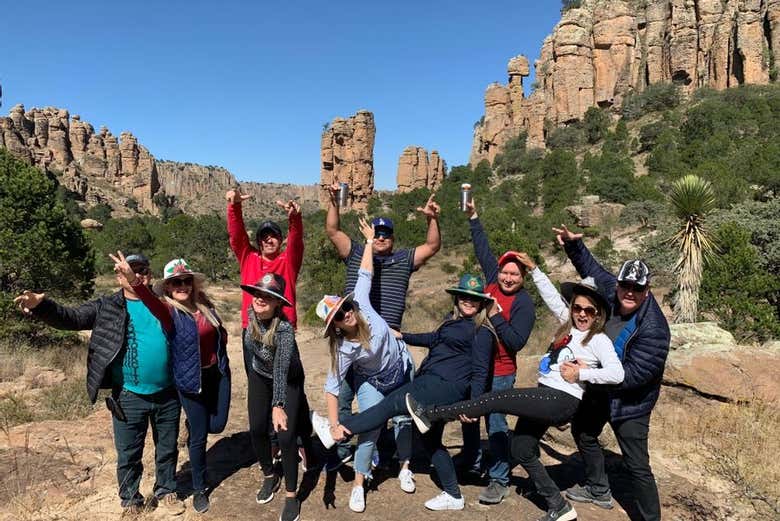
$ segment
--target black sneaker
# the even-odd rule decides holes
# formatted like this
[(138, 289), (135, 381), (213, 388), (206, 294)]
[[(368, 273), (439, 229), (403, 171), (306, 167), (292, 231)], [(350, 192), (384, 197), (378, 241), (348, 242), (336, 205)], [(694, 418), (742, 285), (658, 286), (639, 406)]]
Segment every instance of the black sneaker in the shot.
[(279, 518), (279, 521), (299, 521), (300, 517), (300, 504), (296, 497), (287, 497), (282, 511)]
[(210, 504), (208, 496), (205, 491), (196, 491), (193, 496), (193, 506), (194, 510), (198, 513), (204, 513), (208, 511)]
[(406, 404), (408, 411), (412, 418), (420, 433), (424, 434), (431, 428), (431, 422), (425, 414), (424, 408), (412, 397), (410, 393), (407, 393), (405, 397)]
[(508, 487), (492, 479), (485, 489), (479, 494), (478, 498), (480, 503), (489, 504), (500, 504), (510, 493), (509, 487)]
[(261, 489), (257, 491), (256, 500), (257, 504), (264, 504), (269, 502), (273, 499), (275, 492), (277, 492), (280, 487), (281, 481), (281, 477), (276, 474), (272, 474), (271, 476), (265, 476)]
[(610, 490), (603, 494), (596, 494), (592, 493), (589, 487), (585, 486), (576, 485), (566, 490), (565, 495), (568, 499), (579, 502), (590, 503), (605, 509), (613, 509), (613, 501)]
[(577, 513), (570, 503), (567, 500), (561, 508), (548, 510), (546, 514), (539, 519), (539, 521), (571, 521), (577, 519)]

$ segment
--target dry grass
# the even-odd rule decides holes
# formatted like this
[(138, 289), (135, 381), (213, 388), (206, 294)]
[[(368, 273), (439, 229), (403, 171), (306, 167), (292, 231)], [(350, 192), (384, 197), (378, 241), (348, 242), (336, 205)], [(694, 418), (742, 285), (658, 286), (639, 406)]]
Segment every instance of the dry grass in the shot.
[(690, 467), (701, 472), (703, 479), (715, 478), (731, 487), (734, 499), (752, 505), (758, 514), (777, 519), (780, 515), (780, 469), (774, 460), (780, 451), (780, 409), (775, 405), (758, 400), (747, 404), (714, 403), (703, 400), (694, 401), (682, 398), (675, 404), (662, 408), (656, 416), (656, 426), (651, 430), (654, 445), (663, 452), (688, 463)]

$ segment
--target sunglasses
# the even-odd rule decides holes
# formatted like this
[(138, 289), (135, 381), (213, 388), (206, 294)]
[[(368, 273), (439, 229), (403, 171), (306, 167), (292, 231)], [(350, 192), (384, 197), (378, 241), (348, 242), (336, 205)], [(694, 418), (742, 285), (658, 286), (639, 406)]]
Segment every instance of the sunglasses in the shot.
[(590, 306), (582, 306), (578, 304), (572, 304), (572, 313), (576, 315), (584, 312), (588, 317), (593, 318), (598, 314), (598, 310), (594, 307)]
[(354, 310), (354, 305), (350, 302), (345, 302), (341, 307), (334, 315), (333, 320), (336, 321), (343, 321), (345, 317), (346, 313)]
[(632, 291), (636, 293), (643, 293), (649, 287), (645, 284), (638, 284), (628, 281), (619, 281), (618, 286), (622, 289), (628, 291)]
[(386, 239), (392, 238), (393, 237), (393, 233), (386, 230), (375, 230), (375, 238)]
[(271, 302), (279, 299), (267, 293), (256, 291), (257, 292), (252, 292), (251, 294), (254, 299), (259, 299), (267, 302)]
[(168, 283), (173, 287), (178, 287), (191, 286), (193, 281), (193, 277), (186, 277), (184, 278), (174, 278), (169, 280)]
[(131, 266), (131, 269), (133, 269), (134, 273), (140, 276), (145, 276), (150, 275), (151, 271), (149, 267), (135, 267)]

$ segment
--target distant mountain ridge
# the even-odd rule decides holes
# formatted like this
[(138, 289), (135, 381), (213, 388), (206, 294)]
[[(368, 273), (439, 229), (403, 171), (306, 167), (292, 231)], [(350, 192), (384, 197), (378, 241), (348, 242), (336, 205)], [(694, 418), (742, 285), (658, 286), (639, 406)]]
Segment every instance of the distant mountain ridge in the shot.
[(225, 208), (224, 193), (240, 184), (243, 191), (255, 196), (244, 206), (247, 218), (260, 218), (270, 214), (275, 200), (297, 199), (307, 211), (317, 209), (318, 185), (301, 185), (277, 183), (240, 183), (226, 168), (156, 159), (130, 132), (122, 132), (118, 140), (105, 126), (96, 133), (93, 126), (76, 115), (71, 117), (67, 109), (50, 107), (25, 109), (22, 104), (12, 108), (8, 117), (0, 117), (0, 147), (5, 147), (15, 156), (43, 170), (54, 173), (63, 186), (74, 193), (86, 208), (103, 203), (112, 207), (114, 215), (128, 217), (139, 213), (160, 214), (158, 203), (167, 200), (186, 213), (193, 215), (223, 213)]

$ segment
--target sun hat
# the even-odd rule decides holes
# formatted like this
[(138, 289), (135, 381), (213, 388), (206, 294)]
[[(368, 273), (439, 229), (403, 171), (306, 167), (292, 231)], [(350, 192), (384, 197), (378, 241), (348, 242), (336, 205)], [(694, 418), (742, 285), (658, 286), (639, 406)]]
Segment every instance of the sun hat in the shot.
[(574, 298), (578, 295), (586, 296), (594, 300), (605, 313), (606, 318), (609, 318), (611, 310), (608, 299), (605, 294), (602, 288), (598, 286), (593, 277), (587, 277), (579, 282), (565, 282), (561, 284), (561, 295), (568, 303), (572, 303)]
[(354, 297), (354, 292), (350, 292), (346, 296), (342, 297), (335, 295), (325, 295), (317, 304), (315, 309), (316, 315), (326, 323), (322, 333), (322, 337), (326, 337), (331, 323), (336, 313), (344, 303), (353, 301)]
[(642, 261), (638, 259), (624, 261), (619, 271), (617, 278), (618, 282), (632, 282), (636, 284), (645, 286), (649, 284), (650, 278), (650, 271), (647, 265)]
[(484, 293), (485, 287), (484, 280), (480, 277), (470, 274), (465, 274), (460, 279), (457, 286), (452, 287), (445, 290), (448, 293), (455, 295), (465, 295), (479, 298), (485, 300), (492, 300), (492, 297), (488, 294)]
[(281, 275), (273, 273), (266, 273), (262, 278), (253, 285), (241, 284), (240, 286), (242, 290), (252, 295), (260, 293), (273, 297), (281, 301), (284, 306), (292, 306), (289, 300), (285, 298), (284, 293), (286, 286), (286, 281)]
[(181, 278), (190, 276), (201, 281), (205, 280), (205, 275), (198, 272), (194, 272), (183, 258), (179, 258), (169, 261), (165, 266), (163, 272), (163, 281), (175, 278)]

